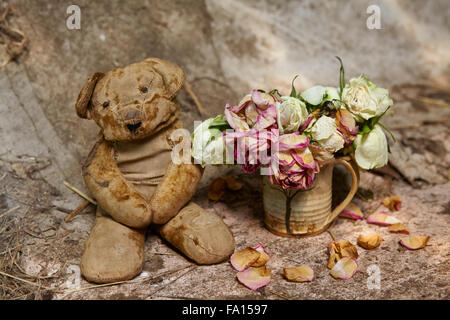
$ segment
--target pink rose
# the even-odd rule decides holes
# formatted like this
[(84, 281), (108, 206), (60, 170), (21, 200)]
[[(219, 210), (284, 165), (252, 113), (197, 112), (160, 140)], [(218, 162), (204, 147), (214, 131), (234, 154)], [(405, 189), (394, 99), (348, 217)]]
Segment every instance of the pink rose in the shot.
[(277, 128), (277, 114), (275, 106), (275, 99), (272, 95), (254, 90), (253, 89), (252, 94), (245, 96), (237, 106), (230, 106), (228, 103), (225, 108), (225, 114), (227, 121), (234, 130), (238, 132), (254, 129), (259, 130)]
[(283, 135), (279, 137), (278, 151), (274, 153), (270, 168), (270, 180), (272, 184), (280, 186), (285, 189), (307, 189), (312, 183), (316, 175), (319, 171), (319, 164), (314, 158), (308, 147), (309, 143), (309, 138), (296, 132), (295, 133)]
[(350, 145), (356, 137), (358, 131), (358, 127), (353, 116), (348, 110), (341, 108), (336, 113), (336, 117), (335, 119), (338, 130), (342, 135), (344, 139), (345, 144), (344, 145), (345, 147)]

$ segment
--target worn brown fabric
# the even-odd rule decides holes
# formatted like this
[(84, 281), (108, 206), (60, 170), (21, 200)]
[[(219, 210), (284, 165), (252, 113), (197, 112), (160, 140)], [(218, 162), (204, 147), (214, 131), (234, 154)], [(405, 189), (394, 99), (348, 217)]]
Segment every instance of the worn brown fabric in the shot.
[(86, 241), (80, 267), (83, 275), (88, 281), (100, 283), (106, 283), (126, 280), (134, 277), (140, 273), (143, 267), (144, 261), (144, 254), (145, 230), (138, 230), (127, 227), (115, 221), (106, 215), (98, 207), (98, 212), (94, 226), (87, 241)]
[(95, 74), (83, 88), (77, 103), (77, 112), (80, 117), (92, 119), (102, 128), (102, 138), (95, 145), (83, 166), (83, 176), (87, 187), (101, 209), (108, 213), (99, 215), (87, 241), (82, 259), (82, 273), (89, 281), (107, 282), (130, 279), (142, 270), (144, 237), (143, 231), (152, 221), (162, 227), (162, 235), (189, 257), (201, 264), (215, 263), (225, 260), (234, 250), (234, 240), (230, 231), (220, 218), (192, 203), (183, 208), (191, 199), (202, 176), (203, 170), (198, 164), (173, 164), (170, 151), (179, 141), (170, 140), (171, 132), (183, 126), (177, 119), (179, 107), (173, 99), (184, 82), (184, 72), (172, 62), (151, 58), (104, 74)]
[(175, 130), (182, 127), (182, 123), (179, 121), (149, 138), (132, 142), (118, 142), (114, 144), (115, 157), (119, 169), (126, 180), (132, 183), (135, 187), (149, 202), (153, 214), (152, 221), (157, 224), (162, 224), (166, 222), (176, 215), (181, 208), (191, 199), (196, 190), (196, 187), (202, 176), (203, 170), (199, 165), (189, 164), (183, 164), (177, 165), (171, 162), (171, 151), (173, 143), (170, 139), (170, 134)]
[(99, 79), (101, 79), (104, 75), (103, 73), (97, 72), (92, 75), (88, 80), (80, 92), (76, 103), (76, 112), (79, 117), (83, 118), (87, 118), (88, 116), (87, 109), (91, 101), (91, 97), (97, 83)]
[(119, 169), (127, 181), (131, 182), (142, 195), (149, 201), (157, 186), (162, 180), (171, 161), (171, 147), (168, 141), (168, 136), (172, 128), (168, 128), (161, 131), (155, 135), (145, 139), (131, 142), (118, 142), (114, 144), (115, 158)]
[[(176, 120), (179, 112), (179, 105), (173, 101), (177, 91), (182, 87), (185, 79), (183, 71), (180, 67), (171, 62), (155, 58), (151, 58), (140, 62), (107, 72), (97, 83), (91, 97), (87, 112), (90, 117), (102, 128), (105, 139), (109, 141), (133, 141), (145, 138), (168, 126)], [(128, 129), (130, 125), (137, 127), (132, 130)]]
[(194, 203), (190, 203), (180, 211), (176, 216), (163, 226), (158, 229), (161, 235), (170, 243), (187, 256), (199, 264), (209, 264), (218, 263), (224, 261), (233, 253), (235, 246), (233, 235), (222, 219), (215, 214), (205, 210)]
[(146, 227), (151, 223), (152, 217), (152, 212), (148, 202), (142, 194), (136, 190), (133, 184), (125, 179), (122, 173), (121, 173), (113, 156), (114, 151), (111, 143), (104, 140), (102, 140), (95, 145), (83, 168), (83, 176), (87, 187), (100, 206), (106, 211), (117, 221), (131, 227), (138, 228), (142, 228)]
[(170, 163), (166, 174), (161, 182), (156, 189), (150, 201), (150, 207), (152, 208), (153, 216), (153, 222), (157, 224), (163, 224), (176, 215), (181, 208), (191, 199), (202, 176), (203, 170), (199, 165), (191, 164), (178, 164)]

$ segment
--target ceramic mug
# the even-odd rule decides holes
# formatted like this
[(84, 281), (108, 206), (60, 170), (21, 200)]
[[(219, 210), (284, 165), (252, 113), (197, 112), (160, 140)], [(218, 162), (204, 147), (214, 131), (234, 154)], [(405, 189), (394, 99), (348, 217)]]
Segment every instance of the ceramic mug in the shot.
[[(283, 236), (308, 236), (317, 234), (326, 230), (331, 223), (350, 202), (356, 193), (358, 185), (358, 178), (353, 166), (347, 161), (343, 159), (334, 159), (321, 167), (312, 184), (308, 189), (302, 190), (290, 189), (292, 190), (286, 190), (271, 184), (267, 176), (264, 179), (263, 195), (264, 215), (265, 226), (273, 233)], [(332, 199), (332, 183), (333, 169), (336, 164), (342, 164), (352, 176), (352, 187), (344, 200), (331, 211)]]

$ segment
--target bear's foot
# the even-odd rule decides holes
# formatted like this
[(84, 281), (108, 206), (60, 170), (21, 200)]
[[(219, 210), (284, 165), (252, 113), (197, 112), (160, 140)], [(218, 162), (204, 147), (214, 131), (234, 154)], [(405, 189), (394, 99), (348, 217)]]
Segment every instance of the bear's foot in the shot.
[(181, 210), (177, 215), (164, 225), (159, 227), (159, 232), (161, 236), (192, 260), (199, 264), (212, 264), (221, 262), (225, 260), (234, 252), (235, 244), (233, 235), (222, 219), (215, 214), (207, 211), (194, 203), (191, 202)]
[(132, 279), (142, 271), (144, 259), (145, 230), (138, 230), (132, 229), (113, 220), (109, 217), (102, 215), (101, 209), (97, 209), (97, 216), (95, 224), (85, 245), (83, 255), (81, 261), (81, 273), (88, 281), (98, 283), (108, 283)]

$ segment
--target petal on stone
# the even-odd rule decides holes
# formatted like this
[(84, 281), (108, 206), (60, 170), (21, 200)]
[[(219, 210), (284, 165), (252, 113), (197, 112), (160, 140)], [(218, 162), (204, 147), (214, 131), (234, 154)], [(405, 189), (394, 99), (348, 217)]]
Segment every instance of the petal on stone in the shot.
[(357, 220), (361, 220), (365, 217), (364, 216), (359, 206), (352, 202), (338, 215), (341, 217), (343, 217)]
[(298, 282), (311, 282), (314, 278), (314, 273), (313, 269), (308, 266), (304, 265), (300, 266), (291, 268), (284, 268), (284, 274), (285, 278), (289, 281)]
[(237, 273), (237, 277), (240, 282), (244, 285), (252, 290), (257, 290), (257, 289), (267, 285), (271, 279), (271, 273), (269, 268), (263, 267), (257, 268), (251, 268)]
[(257, 246), (251, 247), (260, 253), (260, 255), (258, 259), (250, 266), (254, 267), (260, 267), (265, 265), (268, 261), (270, 257), (268, 253), (262, 244), (258, 244)]
[(340, 240), (336, 241), (332, 241), (332, 242), (328, 244), (328, 249), (330, 256), (329, 261), (327, 266), (329, 269), (333, 268), (336, 263), (341, 259), (344, 257), (358, 258), (358, 253), (356, 248), (350, 241), (346, 240)]
[(358, 267), (358, 265), (356, 259), (348, 257), (344, 257), (338, 261), (330, 271), (330, 274), (336, 279), (346, 280), (351, 278), (355, 273)]
[(384, 206), (392, 211), (399, 211), (401, 208), (402, 201), (400, 196), (390, 196), (392, 197), (387, 197), (382, 199), (382, 203)]
[(246, 269), (258, 260), (261, 254), (260, 252), (255, 249), (249, 247), (240, 251), (234, 252), (230, 259), (231, 264), (235, 270), (240, 271), (242, 271)]
[(411, 236), (404, 238), (400, 240), (400, 244), (407, 248), (409, 250), (417, 250), (423, 248), (427, 245), (428, 242), (430, 237), (429, 236), (421, 235), (411, 235)]
[(390, 225), (388, 228), (388, 231), (392, 233), (396, 233), (409, 234), (409, 232), (406, 227), (406, 226), (401, 223), (397, 223), (397, 224)]
[(377, 248), (381, 243), (383, 239), (380, 234), (370, 234), (366, 235), (361, 235), (359, 236), (357, 241), (358, 245), (364, 248), (365, 249), (369, 250)]
[(401, 221), (393, 216), (388, 214), (385, 212), (377, 212), (379, 213), (374, 213), (370, 215), (367, 219), (367, 223), (372, 224), (376, 224), (382, 226), (389, 226), (394, 224), (401, 223)]

